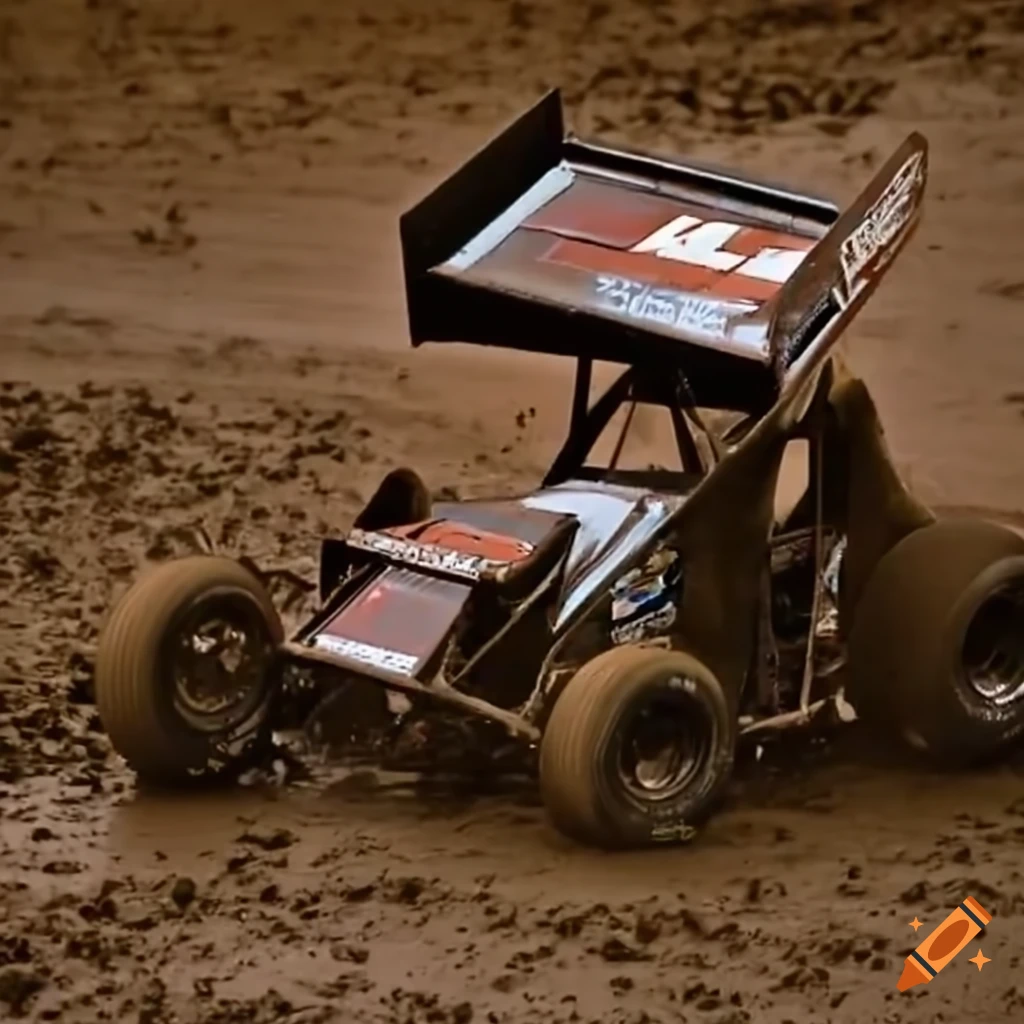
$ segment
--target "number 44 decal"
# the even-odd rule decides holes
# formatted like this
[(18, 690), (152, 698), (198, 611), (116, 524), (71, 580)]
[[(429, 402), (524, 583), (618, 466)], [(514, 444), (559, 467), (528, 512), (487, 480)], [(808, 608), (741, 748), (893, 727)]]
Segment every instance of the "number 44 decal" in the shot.
[(652, 253), (658, 257), (705, 268), (723, 273), (733, 273), (768, 282), (782, 284), (793, 274), (807, 254), (807, 250), (774, 246), (762, 246), (752, 254), (745, 255), (725, 249), (726, 244), (742, 233), (765, 235), (763, 231), (721, 221), (705, 221), (690, 215), (681, 215), (657, 230), (633, 247), (631, 251), (639, 253)]

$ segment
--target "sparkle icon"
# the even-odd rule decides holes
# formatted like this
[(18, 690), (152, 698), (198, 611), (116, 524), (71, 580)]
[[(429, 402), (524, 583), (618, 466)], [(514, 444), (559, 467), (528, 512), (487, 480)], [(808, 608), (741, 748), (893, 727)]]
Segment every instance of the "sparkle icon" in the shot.
[[(898, 991), (905, 992), (921, 984), (927, 984), (988, 926), (992, 919), (992, 914), (987, 911), (972, 897), (968, 896), (931, 932), (905, 960), (903, 971), (897, 983)], [(971, 961), (977, 965), (979, 970), (990, 960), (979, 951), (978, 956)], [(916, 917), (910, 924), (916, 932), (921, 923)]]
[(977, 955), (969, 960), (970, 963), (976, 964), (979, 971), (981, 971), (984, 965), (991, 962), (991, 959), (984, 956), (983, 952), (979, 949)]

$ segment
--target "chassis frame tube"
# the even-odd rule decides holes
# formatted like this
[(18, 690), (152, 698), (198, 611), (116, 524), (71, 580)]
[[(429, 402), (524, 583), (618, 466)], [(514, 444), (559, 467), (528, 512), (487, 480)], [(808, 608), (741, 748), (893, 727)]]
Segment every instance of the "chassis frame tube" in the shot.
[(417, 679), (371, 665), (343, 658), (296, 641), (287, 641), (279, 646), (279, 654), (287, 661), (322, 665), (376, 682), (385, 687), (408, 694), (426, 697), (487, 719), (503, 726), (513, 737), (535, 744), (540, 738), (540, 730), (519, 714), (498, 707), (478, 697), (466, 694), (443, 682), (430, 684)]

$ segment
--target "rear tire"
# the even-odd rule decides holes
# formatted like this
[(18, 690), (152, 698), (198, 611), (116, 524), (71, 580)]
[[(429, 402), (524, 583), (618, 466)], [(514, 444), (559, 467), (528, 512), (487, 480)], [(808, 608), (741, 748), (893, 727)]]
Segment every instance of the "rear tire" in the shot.
[(275, 650), (284, 637), (280, 619), (260, 581), (238, 562), (222, 557), (196, 556), (165, 563), (137, 582), (117, 604), (100, 638), (95, 671), (96, 699), (101, 720), (115, 748), (139, 776), (162, 785), (217, 778), (247, 767), (270, 743), (270, 713), (275, 687), (273, 668)]
[(978, 520), (944, 520), (912, 532), (883, 557), (869, 579), (858, 608), (849, 641), (849, 698), (860, 716), (883, 733), (899, 737), (913, 749), (947, 766), (966, 766), (998, 752), (1024, 731), (1024, 538), (1004, 527)]
[(624, 848), (690, 840), (714, 809), (731, 774), (735, 745), (735, 725), (721, 686), (709, 669), (692, 656), (676, 651), (627, 645), (605, 652), (583, 666), (568, 683), (555, 703), (542, 738), (539, 764), (541, 792), (550, 817), (559, 830), (582, 843), (608, 848)]

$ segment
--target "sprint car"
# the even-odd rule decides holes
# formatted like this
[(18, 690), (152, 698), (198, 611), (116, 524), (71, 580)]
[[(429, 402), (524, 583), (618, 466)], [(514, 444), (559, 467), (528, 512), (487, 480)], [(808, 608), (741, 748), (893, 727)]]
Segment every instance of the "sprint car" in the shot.
[[(557, 91), (530, 109), (399, 221), (411, 342), (462, 342), (559, 354), (577, 362), (568, 436), (542, 482), (528, 495), (439, 502), (414, 470), (389, 473), (347, 533), (322, 540), (316, 613), (289, 637), (259, 577), (238, 561), (208, 555), (169, 561), (142, 578), (114, 608), (100, 639), (94, 676), (100, 716), (116, 748), (140, 776), (170, 782), (235, 773), (267, 747), (289, 695), (309, 685), (400, 695), (404, 717), (437, 707), (504, 735), (534, 757), (543, 801), (556, 828), (582, 842), (613, 848), (690, 840), (720, 802), (741, 738), (830, 716), (862, 719), (881, 735), (947, 764), (967, 764), (1006, 748), (1024, 729), (1024, 537), (981, 519), (940, 519), (909, 492), (893, 467), (870, 395), (844, 364), (835, 344), (901, 252), (919, 220), (927, 177), (927, 140), (912, 133), (849, 207), (733, 173), (580, 141), (566, 132)], [(622, 446), (641, 407), (665, 411), (674, 436), (674, 466), (622, 464)], [(783, 514), (776, 501), (783, 459), (797, 442), (807, 486)], [(592, 401), (594, 361), (621, 365), (619, 378)], [(598, 441), (621, 422), (610, 456), (597, 457)]]

